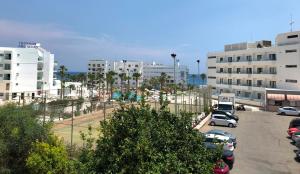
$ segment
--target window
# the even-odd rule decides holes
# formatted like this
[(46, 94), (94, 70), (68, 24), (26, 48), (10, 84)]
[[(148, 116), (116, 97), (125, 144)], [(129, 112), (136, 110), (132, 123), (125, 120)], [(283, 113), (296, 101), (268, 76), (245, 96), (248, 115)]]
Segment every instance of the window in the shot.
[(17, 54), (17, 57), (21, 56), (19, 55), (21, 54)]
[(232, 57), (228, 57), (228, 62), (232, 62)]
[(4, 95), (4, 93), (0, 93), (0, 97), (3, 97)]
[(262, 80), (257, 80), (257, 87), (261, 87), (262, 85)]
[(0, 64), (0, 67), (3, 67), (3, 64)]
[(19, 66), (19, 63), (17, 63), (17, 66)]
[(208, 59), (212, 59), (216, 58), (216, 56), (208, 56)]
[(289, 83), (297, 83), (297, 80), (287, 79), (286, 78), (286, 82)]
[(0, 54), (0, 57), (3, 57), (4, 55), (5, 54)]
[(129, 67), (131, 67), (130, 63), (128, 66)]
[(269, 54), (269, 60), (276, 60), (276, 54)]
[(298, 35), (290, 35), (286, 37), (289, 39), (294, 38), (298, 38)]
[(138, 65), (135, 65), (135, 67), (138, 67)]
[(284, 67), (289, 68), (297, 68), (297, 65), (287, 65)]
[(252, 61), (252, 56), (248, 55), (250, 56), (246, 56), (246, 60), (248, 61)]
[(232, 72), (232, 68), (228, 68), (228, 73), (231, 74)]
[(252, 68), (247, 68), (246, 70), (247, 74), (252, 74)]
[(232, 85), (232, 79), (228, 79), (228, 84), (231, 85)]
[(16, 83), (16, 86), (18, 86), (18, 83)]
[(94, 64), (91, 66), (96, 67), (96, 65)]
[(276, 67), (270, 67), (269, 70), (270, 74), (276, 74)]
[(3, 76), (3, 74), (0, 74), (1, 79)]
[(11, 54), (9, 53), (10, 54), (5, 54), (4, 56), (5, 60), (11, 60)]
[(236, 95), (239, 96), (240, 96), (241, 92), (242, 91), (237, 91)]
[(104, 64), (101, 65), (104, 66)]
[(262, 97), (261, 93), (257, 93), (257, 99), (261, 99)]
[(216, 67), (208, 67), (208, 69), (216, 69)]
[(262, 55), (257, 55), (257, 61), (260, 61), (262, 59)]
[(263, 70), (262, 68), (257, 68), (257, 73), (260, 74), (264, 71)]
[(297, 52), (297, 49), (294, 49), (290, 50), (285, 50), (285, 53), (290, 53)]
[(11, 65), (9, 64), (5, 64), (4, 66), (4, 70), (10, 70), (11, 69)]
[(10, 80), (10, 74), (4, 74), (4, 80)]
[(208, 76), (209, 79), (216, 79), (216, 77), (212, 76)]
[(272, 88), (276, 88), (276, 81), (271, 81), (269, 82), (270, 84), (271, 89)]
[(241, 84), (241, 80), (239, 79), (237, 79), (236, 83), (237, 81), (237, 85), (240, 85)]
[(252, 80), (247, 80), (247, 86), (252, 86)]
[(223, 68), (220, 68), (220, 72), (222, 73), (223, 72)]
[(223, 62), (223, 58), (221, 56), (220, 61), (221, 62)]
[(223, 84), (223, 78), (220, 79), (220, 84)]
[(97, 67), (100, 67), (100, 64), (97, 64)]
[(252, 95), (251, 94), (250, 92), (245, 92), (245, 97), (248, 98)]
[(239, 68), (237, 68), (236, 73), (238, 73), (238, 75), (241, 71), (241, 69)]
[(239, 55), (236, 59), (237, 62), (239, 62), (241, 57)]

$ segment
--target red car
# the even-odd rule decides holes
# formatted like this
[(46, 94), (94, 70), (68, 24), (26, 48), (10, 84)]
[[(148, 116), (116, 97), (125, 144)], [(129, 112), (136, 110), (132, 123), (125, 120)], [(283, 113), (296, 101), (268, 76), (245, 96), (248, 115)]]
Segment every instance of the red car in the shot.
[(217, 162), (213, 170), (214, 170), (214, 174), (229, 174), (230, 169), (229, 168), (227, 164), (222, 160), (221, 160), (217, 161)]
[(289, 128), (287, 132), (290, 138), (295, 132), (300, 132), (300, 127), (291, 127), (293, 128)]

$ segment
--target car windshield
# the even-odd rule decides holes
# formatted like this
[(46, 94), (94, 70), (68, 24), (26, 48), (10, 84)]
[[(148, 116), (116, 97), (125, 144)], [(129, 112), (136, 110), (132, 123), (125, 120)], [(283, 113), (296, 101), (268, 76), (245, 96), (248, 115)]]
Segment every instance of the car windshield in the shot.
[(224, 104), (219, 104), (218, 107), (219, 110), (232, 110), (232, 105)]
[(212, 138), (207, 138), (206, 137), (205, 142), (216, 143), (221, 143), (222, 141), (218, 139)]

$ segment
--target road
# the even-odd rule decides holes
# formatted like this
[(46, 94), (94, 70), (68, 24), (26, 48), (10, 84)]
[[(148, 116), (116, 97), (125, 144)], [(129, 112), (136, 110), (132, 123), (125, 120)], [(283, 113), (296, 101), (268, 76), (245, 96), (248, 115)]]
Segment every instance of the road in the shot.
[(233, 174), (300, 174), (300, 163), (295, 160), (295, 151), (297, 148), (291, 144), (291, 140), (287, 138), (287, 133), (286, 133), (290, 120), (295, 117), (289, 116), (279, 116), (275, 113), (258, 111), (258, 112), (245, 111), (247, 112), (238, 112), (237, 115), (241, 118), (237, 128), (230, 128), (217, 126), (213, 127), (208, 125), (203, 126), (200, 131), (203, 132), (213, 129), (221, 129), (232, 133), (237, 136), (237, 147), (234, 152), (235, 156), (235, 163), (233, 168), (230, 173)]

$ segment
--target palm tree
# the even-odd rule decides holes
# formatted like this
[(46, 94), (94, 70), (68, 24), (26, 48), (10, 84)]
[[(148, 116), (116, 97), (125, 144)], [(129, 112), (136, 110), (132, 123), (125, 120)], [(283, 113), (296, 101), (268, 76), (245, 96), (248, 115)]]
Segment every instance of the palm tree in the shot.
[(135, 81), (136, 85), (136, 96), (138, 92), (138, 81), (141, 76), (141, 73), (133, 73), (133, 77)]
[(88, 83), (89, 87), (91, 90), (91, 97), (93, 97), (93, 91), (95, 80), (95, 75), (91, 73), (88, 73)]
[(82, 99), (83, 91), (82, 91), (84, 84), (85, 86), (86, 78), (86, 74), (84, 73), (79, 73), (77, 76), (77, 80), (81, 82), (80, 91), (80, 96)]
[(154, 77), (152, 77), (149, 81), (149, 83), (152, 88), (156, 88), (159, 84), (159, 82), (158, 78)]
[(163, 72), (162, 72), (159, 78), (160, 88), (160, 90), (162, 90), (167, 80), (167, 74)]
[(125, 80), (127, 80), (127, 94), (129, 92), (130, 88), (130, 81), (131, 77), (129, 76), (125, 76)]
[(120, 73), (119, 75), (120, 81), (121, 85), (120, 83), (121, 93), (123, 93), (123, 83), (126, 77), (126, 74), (124, 73)]
[(60, 66), (58, 72), (59, 70), (59, 74), (61, 79), (61, 88), (60, 99), (62, 100), (64, 97), (65, 80), (66, 72), (68, 71), (66, 67), (63, 65)]
[(115, 83), (115, 78), (114, 77), (117, 73), (113, 71), (108, 71), (110, 72), (106, 73), (106, 76), (107, 88), (108, 91), (108, 83), (110, 87), (110, 99), (112, 99), (113, 87), (114, 81)]
[(196, 74), (192, 74), (192, 79), (193, 83), (192, 83), (194, 87), (195, 85)]
[(206, 74), (204, 73), (200, 74), (200, 75), (202, 82), (202, 86), (203, 88), (203, 83), (206, 78)]
[(104, 75), (100, 72), (99, 71), (96, 75), (96, 79), (98, 82), (98, 91), (99, 89), (98, 93), (100, 99), (100, 97), (101, 89), (104, 78)]

